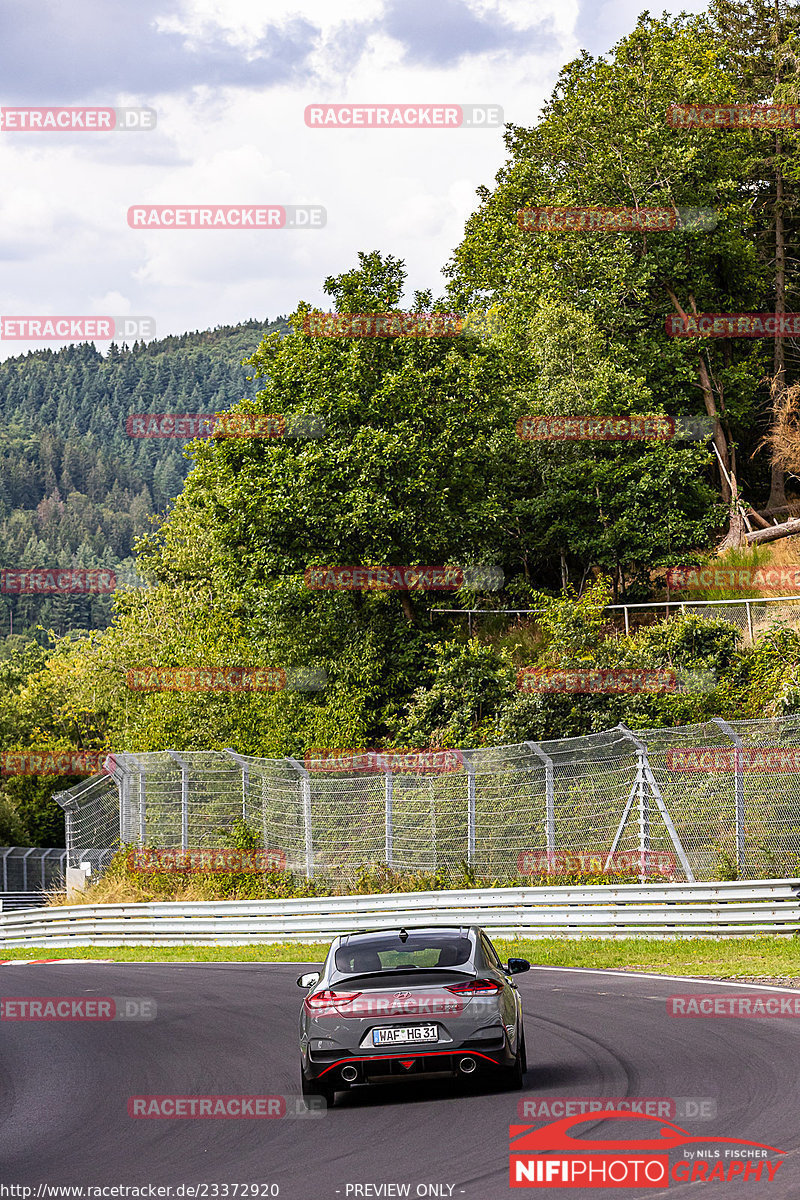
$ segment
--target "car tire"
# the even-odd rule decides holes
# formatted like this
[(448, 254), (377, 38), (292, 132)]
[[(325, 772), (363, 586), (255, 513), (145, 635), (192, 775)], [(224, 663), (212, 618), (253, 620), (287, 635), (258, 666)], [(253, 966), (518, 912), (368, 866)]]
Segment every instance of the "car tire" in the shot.
[(308, 1099), (312, 1098), (316, 1099), (321, 1098), (325, 1100), (327, 1108), (332, 1108), (335, 1103), (335, 1092), (332, 1086), (317, 1080), (307, 1080), (304, 1074), (301, 1073), (301, 1085), (302, 1095), (304, 1099)]
[(524, 1030), (520, 1030), (516, 1055), (512, 1067), (503, 1069), (507, 1089), (517, 1091), (522, 1089), (524, 1085), (524, 1076), (527, 1066), (526, 1051), (524, 1037)]

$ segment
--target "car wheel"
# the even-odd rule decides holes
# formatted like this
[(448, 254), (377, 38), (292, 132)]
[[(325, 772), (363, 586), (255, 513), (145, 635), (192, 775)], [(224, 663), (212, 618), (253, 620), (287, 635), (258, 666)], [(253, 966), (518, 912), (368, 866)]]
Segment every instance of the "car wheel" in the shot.
[[(307, 1080), (304, 1074), (301, 1073), (301, 1084), (302, 1094), (304, 1099), (317, 1099), (321, 1098), (325, 1100), (327, 1108), (332, 1108), (335, 1103), (335, 1092), (332, 1086), (318, 1080)], [(315, 1107), (308, 1103), (307, 1108)]]
[(524, 1085), (524, 1074), (527, 1066), (525, 1045), (524, 1040), (524, 1031), (521, 1031), (518, 1043), (517, 1052), (512, 1067), (503, 1069), (507, 1090), (521, 1090)]

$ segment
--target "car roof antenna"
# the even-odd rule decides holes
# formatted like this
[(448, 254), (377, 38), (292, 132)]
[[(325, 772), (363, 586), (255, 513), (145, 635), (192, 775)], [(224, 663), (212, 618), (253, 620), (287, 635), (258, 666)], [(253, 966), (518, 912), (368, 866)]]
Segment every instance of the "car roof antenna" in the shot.
[(399, 931), (399, 939), (404, 943), (406, 942), (409, 936), (407, 930), (404, 928)]

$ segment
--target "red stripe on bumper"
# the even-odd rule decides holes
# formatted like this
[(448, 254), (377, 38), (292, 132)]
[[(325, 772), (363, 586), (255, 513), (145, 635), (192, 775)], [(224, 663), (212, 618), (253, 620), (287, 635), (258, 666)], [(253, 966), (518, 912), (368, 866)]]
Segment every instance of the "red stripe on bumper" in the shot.
[[(317, 1078), (320, 1078), (329, 1071), (338, 1067), (349, 1063), (407, 1059), (408, 1054), (395, 1054), (393, 1055), (374, 1055), (343, 1059), (329, 1065)], [(481, 1057), (495, 1066), (498, 1065), (495, 1060), (486, 1055), (471, 1049), (467, 1050), (457, 1050), (420, 1052), (413, 1057), (417, 1058), (437, 1056), (458, 1056)]]

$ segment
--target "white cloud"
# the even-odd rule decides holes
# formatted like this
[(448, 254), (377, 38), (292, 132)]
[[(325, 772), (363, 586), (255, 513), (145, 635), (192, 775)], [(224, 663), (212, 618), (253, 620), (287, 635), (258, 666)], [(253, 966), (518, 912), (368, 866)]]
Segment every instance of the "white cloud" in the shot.
[[(301, 298), (328, 307), (321, 289), (324, 277), (354, 267), (358, 250), (381, 250), (407, 260), (409, 297), (414, 288), (445, 289), (439, 271), (462, 236), (479, 184), (491, 185), (506, 156), (501, 130), (318, 130), (305, 127), (303, 109), (312, 102), (489, 102), (503, 106), (506, 120), (530, 125), (550, 92), (562, 64), (576, 55), (575, 26), (581, 18), (575, 0), (544, 0), (534, 8), (526, 0), (468, 0), (468, 15), (518, 32), (505, 49), (485, 50), (478, 39), (470, 54), (446, 66), (427, 56), (424, 65), (380, 24), (387, 9), (380, 0), (365, 0), (355, 11), (348, 0), (182, 0), (172, 17), (165, 11), (154, 23), (167, 34), (181, 33), (202, 58), (204, 47), (228, 43), (246, 60), (268, 29), (278, 28), (259, 49), (269, 54), (269, 39), (302, 20), (320, 31), (297, 80), (269, 86), (189, 86), (148, 98), (158, 111), (158, 129), (148, 133), (0, 135), (0, 258), (4, 265), (0, 310), (6, 314), (120, 311), (154, 316), (160, 335), (291, 311)], [(317, 203), (326, 207), (329, 222), (323, 231), (138, 231), (126, 227), (127, 207), (139, 203)], [(529, 35), (549, 19), (551, 31), (532, 41)], [(0, 343), (1, 356), (29, 348)]]

